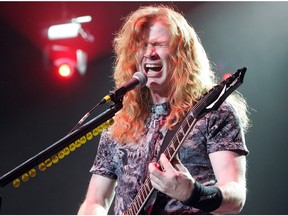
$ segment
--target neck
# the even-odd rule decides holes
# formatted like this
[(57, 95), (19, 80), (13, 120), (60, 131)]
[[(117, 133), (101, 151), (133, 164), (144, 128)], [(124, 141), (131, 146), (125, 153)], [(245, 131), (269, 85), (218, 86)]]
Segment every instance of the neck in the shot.
[(150, 92), (151, 93), (151, 97), (153, 104), (159, 104), (164, 103), (169, 101), (169, 98), (166, 96), (161, 95), (156, 93)]

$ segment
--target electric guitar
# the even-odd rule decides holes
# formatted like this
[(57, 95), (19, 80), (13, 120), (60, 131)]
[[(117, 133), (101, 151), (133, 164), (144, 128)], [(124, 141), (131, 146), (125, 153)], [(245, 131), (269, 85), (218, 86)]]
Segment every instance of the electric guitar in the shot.
[[(244, 66), (244, 68), (238, 70), (228, 78), (224, 80), (219, 84), (214, 87), (201, 98), (193, 107), (182, 122), (175, 134), (163, 152), (169, 160), (171, 162), (177, 153), (180, 147), (193, 128), (197, 120), (209, 112), (213, 110), (217, 110), (219, 107), (230, 94), (243, 83), (244, 76), (247, 70)], [(139, 190), (131, 204), (128, 209), (124, 211), (123, 215), (139, 215), (148, 200), (155, 189), (153, 187), (151, 183), (150, 177), (148, 176)]]

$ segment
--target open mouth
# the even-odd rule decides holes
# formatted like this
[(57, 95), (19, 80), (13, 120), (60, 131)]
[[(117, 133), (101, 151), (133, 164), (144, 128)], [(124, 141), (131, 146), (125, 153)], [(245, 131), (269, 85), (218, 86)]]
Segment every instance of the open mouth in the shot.
[(148, 63), (144, 65), (145, 72), (148, 73), (149, 71), (153, 71), (157, 72), (161, 71), (163, 66), (161, 65), (163, 64), (153, 64), (149, 63), (148, 65)]

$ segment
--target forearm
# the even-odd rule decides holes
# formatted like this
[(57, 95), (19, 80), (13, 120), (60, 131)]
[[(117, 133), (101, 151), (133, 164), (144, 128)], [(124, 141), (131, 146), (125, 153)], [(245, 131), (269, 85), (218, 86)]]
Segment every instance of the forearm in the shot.
[(114, 190), (116, 182), (115, 180), (111, 179), (98, 175), (92, 175), (86, 196), (84, 201), (80, 207), (79, 212), (78, 210), (78, 215), (107, 215), (109, 209), (113, 200), (114, 196)]
[(222, 203), (219, 208), (218, 208), (212, 213), (219, 214), (238, 214), (242, 209), (245, 203), (246, 199), (246, 157), (243, 155), (238, 155), (237, 153), (228, 151), (219, 151), (209, 155), (212, 163), (214, 172), (217, 180), (217, 187), (221, 190), (223, 199), (222, 198)]
[(107, 215), (108, 211), (107, 209), (106, 209), (101, 205), (94, 203), (89, 203), (85, 201), (84, 201), (82, 205), (81, 205), (79, 210), (77, 214), (80, 215)]
[(219, 214), (239, 214), (242, 209), (245, 203), (246, 199), (246, 187), (239, 183), (235, 182), (231, 182), (219, 187), (222, 192), (223, 199), (222, 202), (221, 206), (212, 213)]

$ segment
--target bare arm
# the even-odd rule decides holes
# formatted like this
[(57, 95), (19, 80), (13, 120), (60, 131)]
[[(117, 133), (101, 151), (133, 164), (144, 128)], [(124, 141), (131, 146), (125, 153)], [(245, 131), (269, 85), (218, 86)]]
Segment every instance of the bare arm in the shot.
[(80, 208), (78, 212), (78, 215), (92, 215), (90, 214), (99, 215), (105, 215), (107, 214), (113, 199), (114, 195), (114, 190), (116, 183), (116, 181), (99, 175), (95, 175), (93, 174), (91, 178), (86, 196), (86, 197)]
[(246, 156), (241, 156), (234, 152), (228, 151), (221, 151), (210, 154), (210, 158), (213, 168), (215, 174), (217, 179), (217, 185), (222, 192), (223, 197), (223, 201), (221, 205), (214, 213), (222, 214), (224, 213), (235, 214), (239, 213), (242, 209), (245, 203), (246, 197)]

